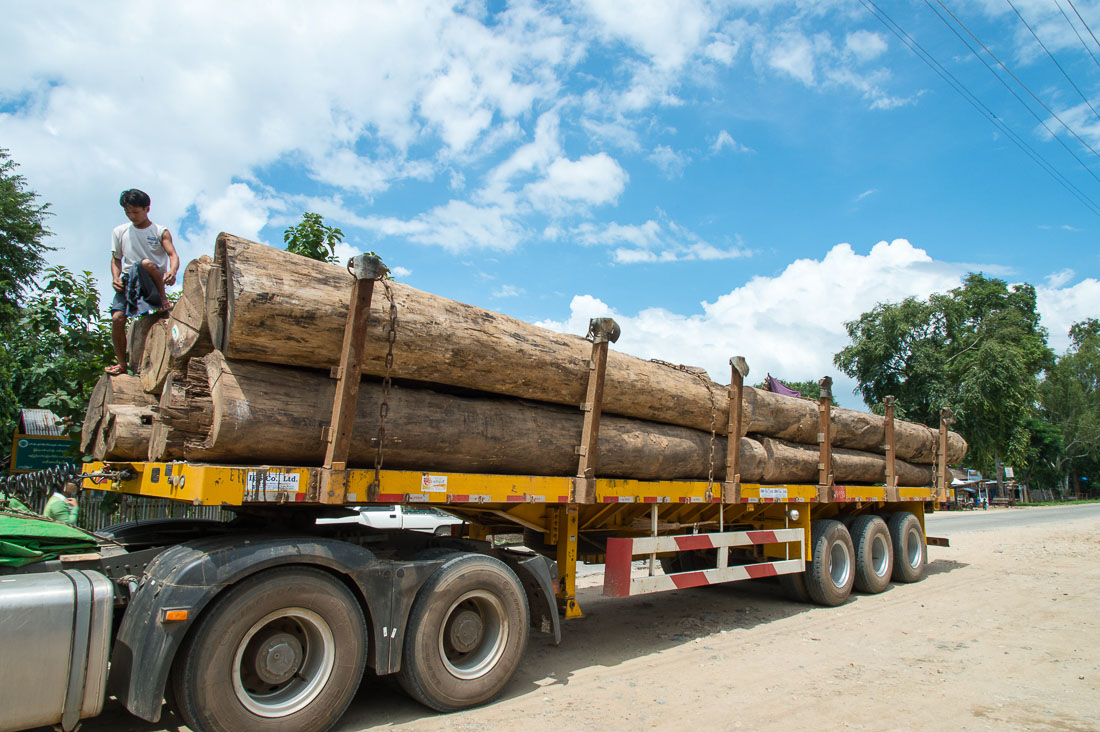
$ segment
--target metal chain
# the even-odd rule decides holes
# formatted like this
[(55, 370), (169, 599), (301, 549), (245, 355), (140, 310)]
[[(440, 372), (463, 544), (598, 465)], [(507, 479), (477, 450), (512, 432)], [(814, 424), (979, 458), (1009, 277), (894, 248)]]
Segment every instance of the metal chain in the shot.
[(658, 359), (650, 359), (650, 362), (686, 373), (699, 379), (707, 389), (711, 407), (711, 421), (708, 466), (708, 484), (707, 489), (708, 495), (712, 492), (714, 481), (716, 437), (717, 405), (713, 389), (713, 384), (705, 370), (697, 367), (692, 367), (680, 364), (676, 364)]
[(382, 384), (382, 399), (379, 406), (379, 426), (377, 436), (377, 443), (374, 464), (374, 478), (369, 488), (378, 488), (380, 484), (380, 473), (383, 463), (383, 445), (385, 437), (385, 422), (389, 412), (388, 395), (392, 383), (391, 374), (394, 360), (393, 355), (394, 344), (397, 336), (397, 310), (394, 297), (388, 280), (381, 279), (389, 304), (389, 320), (387, 332), (388, 347), (384, 362), (385, 368), (385, 373)]

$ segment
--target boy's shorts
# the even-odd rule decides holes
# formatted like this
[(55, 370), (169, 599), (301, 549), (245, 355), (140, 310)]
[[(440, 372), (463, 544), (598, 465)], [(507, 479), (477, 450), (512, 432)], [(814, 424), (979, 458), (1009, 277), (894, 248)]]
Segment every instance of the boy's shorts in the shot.
[(127, 318), (138, 317), (160, 309), (163, 304), (156, 284), (149, 273), (138, 264), (133, 264), (122, 276), (123, 289), (116, 292), (110, 308), (111, 312), (122, 310)]

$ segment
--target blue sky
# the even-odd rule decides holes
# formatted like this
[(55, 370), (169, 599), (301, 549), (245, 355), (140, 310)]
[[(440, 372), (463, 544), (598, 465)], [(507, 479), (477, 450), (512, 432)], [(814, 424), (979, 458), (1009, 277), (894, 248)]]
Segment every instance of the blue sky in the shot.
[[(842, 403), (859, 406), (830, 360), (847, 342), (842, 325), (878, 302), (950, 289), (970, 270), (1035, 285), (1054, 349), (1064, 350), (1069, 323), (1100, 314), (1100, 157), (1100, 84), (1100, 5), (1082, 0), (880, 2), (877, 6), (1009, 130), (998, 130), (915, 55), (860, 0), (811, 2), (585, 1), (566, 3), (329, 2), (311, 8), (299, 3), (6, 3), (0, 37), (0, 138), (33, 188), (52, 205), (53, 261), (92, 272), (108, 292), (108, 232), (122, 221), (117, 192), (135, 186), (152, 194), (154, 220), (172, 229), (184, 261), (211, 251), (218, 230), (281, 245), (283, 230), (308, 209), (346, 232), (344, 255), (371, 248), (414, 287), (582, 335), (589, 317), (612, 313), (624, 328), (618, 348), (641, 356), (705, 367), (725, 384), (730, 355), (746, 355), (754, 382), (767, 373), (794, 380), (834, 375)], [(987, 55), (973, 55), (933, 8), (977, 48), (977, 38), (1024, 84), (1019, 86)], [(1025, 144), (1089, 203), (1083, 203), (1021, 151)], [(1064, 76), (1021, 20), (1021, 15), (1062, 66)]]

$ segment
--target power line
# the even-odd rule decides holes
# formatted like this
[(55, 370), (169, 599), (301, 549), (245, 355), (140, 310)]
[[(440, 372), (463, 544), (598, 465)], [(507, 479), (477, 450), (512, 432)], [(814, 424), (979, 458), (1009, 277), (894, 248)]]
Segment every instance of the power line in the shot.
[(1012, 8), (1020, 20), (1047, 54), (1062, 74), (1083, 100), (1099, 119), (1100, 115), (1087, 98), (1069, 76), (1068, 74), (1031, 27), (1023, 17), (1011, 0), (1005, 0), (1008, 5)]
[(977, 111), (1008, 138), (1027, 156), (1094, 214), (1100, 217), (1100, 206), (1079, 189), (1004, 123), (985, 105), (902, 28), (888, 14), (883, 11), (871, 0), (860, 0), (861, 4), (885, 27)]
[[(1052, 0), (1069, 25), (1085, 49), (1098, 67), (1100, 67), (1100, 62), (1076, 27), (1057, 0)], [(1079, 13), (1078, 16), (1080, 18)]]
[(1067, 1), (1071, 8), (1072, 8), (1082, 24), (1099, 47), (1100, 45), (1100, 41), (1098, 41), (1095, 35), (1092, 31), (1071, 0), (1067, 0)]
[[(924, 0), (925, 3), (986, 67), (990, 72), (1052, 136), (1099, 184), (1100, 177), (1069, 147), (1023, 99), (1000, 77), (983, 57), (963, 39), (947, 21), (931, 4), (929, 0)], [(1071, 129), (1051, 110), (1028, 89), (973, 33), (943, 4), (942, 0), (936, 1), (978, 44), (992, 58), (1026, 91), (1049, 113), (1063, 125), (1070, 134), (1100, 159), (1100, 155)]]

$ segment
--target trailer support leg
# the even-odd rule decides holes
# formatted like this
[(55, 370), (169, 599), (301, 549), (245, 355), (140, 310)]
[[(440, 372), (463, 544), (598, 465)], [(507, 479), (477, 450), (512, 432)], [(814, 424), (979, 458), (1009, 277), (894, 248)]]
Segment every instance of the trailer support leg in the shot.
[(567, 505), (559, 508), (556, 516), (557, 542), (557, 551), (556, 555), (558, 576), (556, 594), (559, 610), (566, 619), (578, 618), (583, 616), (576, 599), (576, 569), (578, 552), (577, 547), (579, 528), (579, 511), (577, 505)]

